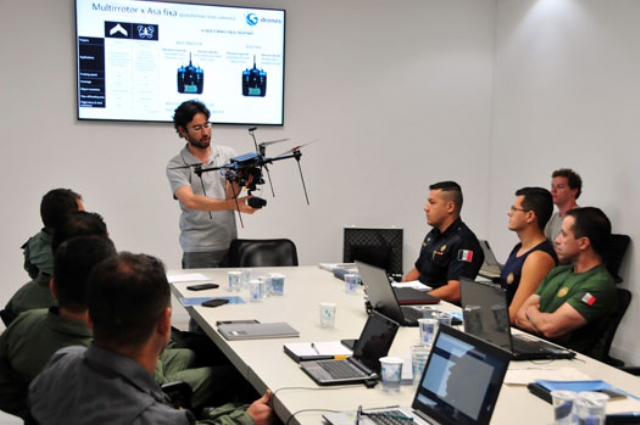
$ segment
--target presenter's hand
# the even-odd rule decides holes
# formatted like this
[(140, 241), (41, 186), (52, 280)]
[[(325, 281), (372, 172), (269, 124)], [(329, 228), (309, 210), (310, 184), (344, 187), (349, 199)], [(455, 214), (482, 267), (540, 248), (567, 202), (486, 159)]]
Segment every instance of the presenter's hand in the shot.
[(259, 210), (254, 208), (253, 208), (247, 204), (247, 200), (253, 197), (251, 196), (244, 196), (242, 197), (238, 197), (237, 200), (237, 208), (240, 213), (247, 214), (252, 214)]
[(256, 425), (267, 425), (271, 424), (272, 420), (272, 409), (269, 404), (271, 400), (273, 394), (271, 390), (267, 390), (263, 396), (259, 399), (254, 402), (248, 407), (247, 412), (254, 420), (256, 423)]

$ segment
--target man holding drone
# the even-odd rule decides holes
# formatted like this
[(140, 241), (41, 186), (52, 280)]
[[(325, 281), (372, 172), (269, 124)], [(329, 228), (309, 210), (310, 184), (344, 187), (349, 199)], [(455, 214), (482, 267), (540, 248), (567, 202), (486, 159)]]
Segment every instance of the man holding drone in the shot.
[(223, 146), (211, 145), (211, 133), (210, 112), (203, 103), (191, 100), (182, 103), (175, 111), (173, 119), (175, 128), (180, 137), (187, 141), (186, 146), (169, 162), (166, 171), (174, 198), (179, 201), (181, 210), (180, 225), (180, 243), (183, 250), (182, 268), (207, 268), (220, 266), (232, 240), (237, 237), (237, 232), (234, 211), (246, 214), (253, 214), (257, 210), (246, 203), (252, 196), (239, 196), (241, 188), (237, 185), (228, 181), (220, 170), (201, 173), (201, 169), (222, 167), (237, 155), (233, 149)]

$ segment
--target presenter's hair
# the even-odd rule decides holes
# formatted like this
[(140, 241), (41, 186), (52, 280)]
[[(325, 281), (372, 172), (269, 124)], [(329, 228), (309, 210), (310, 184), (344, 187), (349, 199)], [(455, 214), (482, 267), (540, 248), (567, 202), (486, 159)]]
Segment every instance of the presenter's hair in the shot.
[(552, 178), (559, 177), (564, 177), (567, 179), (569, 188), (573, 189), (577, 189), (575, 198), (578, 199), (581, 194), (582, 184), (582, 180), (579, 174), (571, 169), (565, 168), (560, 169), (556, 170), (552, 173)]
[(116, 255), (116, 250), (112, 241), (104, 236), (81, 236), (66, 240), (57, 249), (54, 262), (54, 286), (59, 306), (73, 312), (79, 313), (87, 310), (87, 282), (90, 274), (95, 265), (108, 257)]
[(77, 211), (66, 215), (63, 219), (53, 236), (51, 246), (54, 254), (59, 246), (66, 240), (73, 237), (84, 236), (99, 236), (108, 237), (107, 227), (103, 219), (99, 214), (92, 212)]
[(429, 188), (431, 190), (441, 190), (448, 198), (448, 199), (453, 201), (456, 206), (456, 210), (459, 215), (462, 208), (463, 202), (463, 197), (462, 190), (460, 185), (454, 181), (443, 181), (430, 185)]
[(516, 196), (523, 196), (522, 207), (523, 209), (534, 212), (536, 216), (539, 229), (543, 231), (553, 212), (553, 199), (549, 190), (539, 187), (527, 187), (519, 189), (515, 193)]
[(40, 208), (40, 213), (43, 224), (48, 229), (55, 230), (58, 226), (65, 215), (79, 210), (78, 201), (83, 199), (80, 195), (69, 189), (59, 188), (51, 190), (44, 195), (41, 201)]
[(157, 258), (143, 254), (135, 254), (124, 252), (105, 260), (94, 268), (89, 279), (88, 305), (96, 342), (111, 347), (140, 347), (149, 339), (166, 308), (170, 306), (170, 289), (163, 263)]
[(189, 100), (191, 101), (186, 101), (181, 104), (175, 109), (173, 119), (175, 131), (180, 135), (179, 127), (186, 129), (188, 123), (192, 121), (193, 118), (196, 114), (201, 113), (205, 115), (208, 121), (210, 116), (210, 112), (203, 102), (193, 100)]
[(601, 257), (606, 250), (606, 246), (611, 234), (611, 222), (601, 209), (594, 207), (580, 207), (568, 211), (565, 215), (574, 217), (574, 224), (572, 229), (575, 238), (587, 237), (590, 241), (592, 247), (595, 253)]

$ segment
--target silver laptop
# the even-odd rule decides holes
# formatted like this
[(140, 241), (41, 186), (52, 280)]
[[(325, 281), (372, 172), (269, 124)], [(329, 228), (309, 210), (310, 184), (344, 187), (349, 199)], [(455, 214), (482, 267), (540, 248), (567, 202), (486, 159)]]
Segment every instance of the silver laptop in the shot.
[(236, 323), (220, 324), (217, 329), (220, 334), (226, 339), (230, 341), (239, 340), (262, 339), (271, 338), (278, 338), (299, 337), (299, 332), (285, 322), (276, 322), (272, 323)]
[(387, 356), (400, 324), (374, 311), (369, 316), (361, 334), (357, 341), (353, 351), (353, 356), (345, 359), (339, 359), (304, 361), (300, 362), (300, 367), (319, 385), (331, 385), (352, 384), (368, 382), (374, 382), (379, 379), (380, 367), (379, 358)]
[(401, 419), (400, 423), (431, 424), (458, 424), (481, 425), (489, 424), (509, 363), (509, 353), (476, 337), (464, 333), (446, 325), (441, 325), (412, 403), (411, 407), (376, 409), (360, 408), (354, 412), (330, 413), (322, 415), (331, 425), (349, 425), (358, 424), (367, 425), (384, 423), (385, 419)]
[(506, 293), (499, 285), (488, 282), (479, 282), (464, 278), (460, 278), (460, 285), (465, 331), (502, 348), (512, 353), (512, 360), (563, 359), (575, 357), (575, 352), (542, 340), (527, 334), (512, 335), (511, 333)]
[(482, 277), (493, 280), (500, 278), (502, 269), (502, 265), (498, 261), (487, 240), (480, 239), (479, 242), (481, 246), (484, 253), (484, 261), (478, 274)]

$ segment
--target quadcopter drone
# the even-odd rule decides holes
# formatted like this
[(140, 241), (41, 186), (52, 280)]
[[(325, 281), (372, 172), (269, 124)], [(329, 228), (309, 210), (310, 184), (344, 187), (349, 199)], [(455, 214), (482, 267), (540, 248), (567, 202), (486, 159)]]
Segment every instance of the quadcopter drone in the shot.
[[(317, 141), (315, 140), (292, 148), (274, 157), (266, 157), (266, 146), (277, 143), (288, 141), (288, 138), (264, 142), (258, 144), (254, 133), (257, 127), (252, 127), (247, 129), (253, 140), (256, 151), (234, 157), (230, 163), (217, 167), (206, 168), (199, 164), (189, 164), (172, 168), (173, 169), (192, 168), (195, 174), (199, 175), (204, 195), (206, 196), (202, 173), (221, 171), (227, 181), (237, 184), (241, 188), (246, 188), (250, 196), (256, 190), (258, 185), (264, 185), (263, 170), (266, 171), (273, 198), (275, 196), (268, 166), (274, 162), (294, 158), (297, 162), (303, 188), (307, 204), (310, 205), (305, 182), (300, 163), (300, 159), (302, 155), (301, 148)], [(266, 206), (267, 200), (254, 196), (246, 201), (250, 207), (258, 209)], [(244, 228), (237, 198), (238, 193), (233, 192), (241, 224)], [(231, 185), (234, 190), (236, 185)]]

